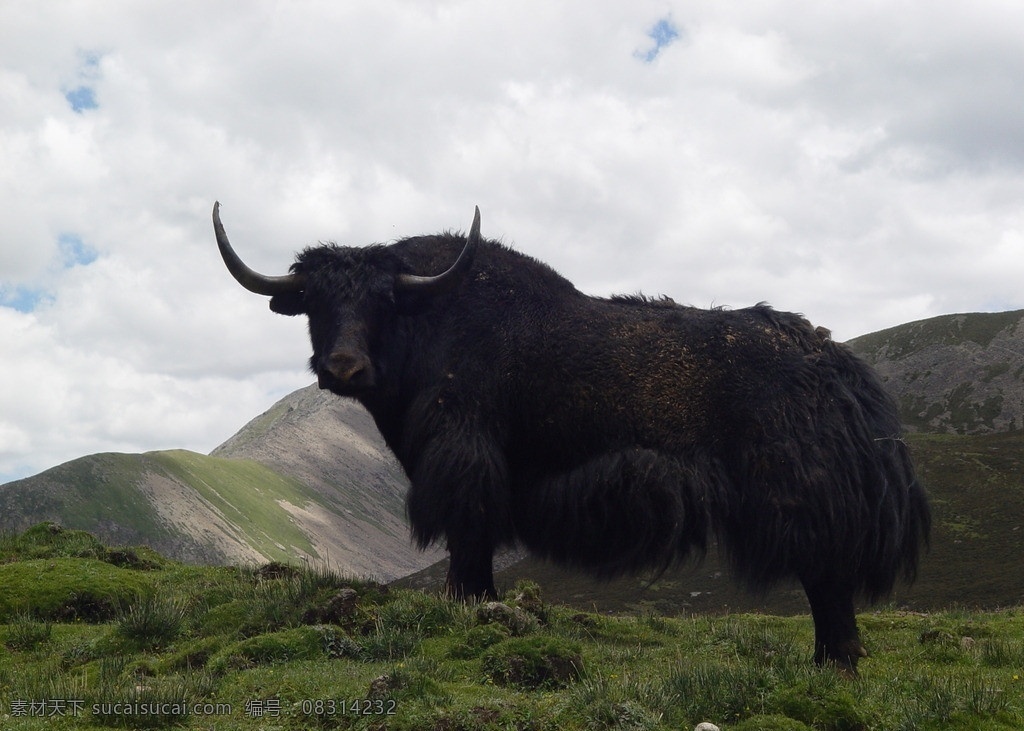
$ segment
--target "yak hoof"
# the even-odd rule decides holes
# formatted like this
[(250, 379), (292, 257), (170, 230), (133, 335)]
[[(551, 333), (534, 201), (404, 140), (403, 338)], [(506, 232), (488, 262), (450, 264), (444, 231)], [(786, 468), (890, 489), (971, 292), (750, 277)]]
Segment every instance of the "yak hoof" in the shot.
[(868, 650), (857, 640), (852, 640), (841, 644), (837, 650), (831, 651), (826, 649), (815, 657), (815, 662), (818, 666), (834, 668), (841, 676), (852, 679), (858, 676), (857, 664), (860, 658), (869, 656)]

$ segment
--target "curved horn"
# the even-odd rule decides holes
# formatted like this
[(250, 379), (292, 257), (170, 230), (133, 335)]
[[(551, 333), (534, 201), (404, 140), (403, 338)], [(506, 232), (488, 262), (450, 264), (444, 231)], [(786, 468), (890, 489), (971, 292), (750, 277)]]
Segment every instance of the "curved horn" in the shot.
[(457, 260), (449, 269), (442, 273), (434, 276), (420, 276), (408, 274), (400, 274), (396, 282), (396, 288), (401, 290), (418, 292), (430, 295), (439, 295), (451, 291), (463, 278), (472, 264), (480, 238), (480, 211), (476, 206), (473, 222), (465, 245)]
[(257, 294), (269, 296), (300, 291), (303, 287), (303, 279), (300, 275), (292, 274), (281, 276), (268, 276), (257, 273), (246, 265), (234, 251), (229, 242), (219, 215), (219, 202), (215, 202), (213, 209), (213, 223), (218, 246), (223, 259), (230, 273), (246, 289)]

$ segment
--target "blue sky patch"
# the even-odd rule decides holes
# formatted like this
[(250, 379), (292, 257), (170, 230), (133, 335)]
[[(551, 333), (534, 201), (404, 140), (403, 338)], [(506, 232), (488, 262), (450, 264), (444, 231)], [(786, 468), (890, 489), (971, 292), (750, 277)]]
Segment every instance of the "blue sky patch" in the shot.
[(77, 72), (79, 85), (71, 89), (65, 89), (64, 96), (74, 112), (81, 114), (86, 111), (98, 108), (98, 103), (94, 86), (94, 82), (100, 78), (100, 63), (102, 56), (99, 52), (79, 51), (79, 66)]
[(39, 306), (54, 301), (54, 292), (47, 285), (52, 283), (54, 274), (59, 271), (64, 271), (79, 266), (88, 266), (97, 260), (98, 252), (92, 247), (85, 243), (79, 235), (71, 233), (63, 233), (58, 238), (58, 251), (51, 261), (49, 273), (42, 277), (42, 283), (35, 284), (8, 286), (0, 285), (0, 307), (10, 308), (23, 313), (30, 313), (36, 310)]
[(62, 233), (58, 239), (58, 244), (62, 268), (68, 269), (77, 266), (85, 266), (94, 262), (98, 256), (96, 250), (84, 243), (79, 235), (71, 233)]
[(657, 21), (647, 33), (648, 37), (654, 41), (654, 46), (645, 52), (637, 51), (634, 55), (645, 63), (652, 63), (664, 48), (670, 45), (680, 37), (680, 31), (669, 18), (664, 18)]
[(94, 89), (86, 86), (80, 86), (78, 88), (65, 92), (65, 97), (71, 106), (72, 110), (78, 113), (82, 113), (87, 110), (95, 109), (99, 106), (96, 100)]
[(43, 301), (52, 301), (52, 294), (41, 288), (23, 287), (19, 286), (10, 290), (0, 289), (0, 306), (10, 308), (23, 313), (32, 313)]

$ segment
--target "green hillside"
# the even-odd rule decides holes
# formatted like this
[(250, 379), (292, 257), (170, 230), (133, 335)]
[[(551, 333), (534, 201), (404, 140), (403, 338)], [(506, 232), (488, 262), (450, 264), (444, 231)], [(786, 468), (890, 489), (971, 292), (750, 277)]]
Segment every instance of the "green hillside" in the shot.
[(857, 352), (869, 356), (869, 360), (876, 362), (882, 359), (897, 360), (933, 346), (958, 346), (970, 341), (983, 348), (988, 347), (1000, 333), (1014, 333), (1024, 318), (1024, 310), (991, 313), (976, 313), (944, 315), (900, 325), (855, 338), (847, 343)]
[[(182, 450), (136, 454), (96, 454), (66, 463), (34, 477), (0, 486), (0, 529), (21, 530), (44, 519), (70, 528), (102, 533), (110, 540), (148, 545), (192, 560), (217, 563), (246, 556), (256, 560), (292, 560), (301, 555), (319, 557), (308, 537), (297, 526), (284, 505), (304, 507), (319, 500), (318, 495), (299, 483), (253, 461), (216, 458)], [(189, 496), (190, 502), (183, 506), (178, 504), (181, 493)]]

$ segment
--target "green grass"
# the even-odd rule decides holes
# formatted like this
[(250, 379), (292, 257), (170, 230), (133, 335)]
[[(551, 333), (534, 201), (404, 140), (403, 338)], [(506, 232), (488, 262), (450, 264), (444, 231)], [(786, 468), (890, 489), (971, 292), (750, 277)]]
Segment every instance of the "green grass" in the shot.
[[(706, 719), (725, 729), (1015, 729), (1024, 725), (1024, 610), (863, 613), (858, 619), (870, 653), (854, 680), (810, 664), (813, 629), (809, 618), (741, 614), (695, 617), (596, 614), (546, 602), (535, 584), (521, 584), (506, 593), (500, 605), (467, 605), (413, 590), (394, 589), (338, 575), (324, 568), (199, 568), (160, 559), (137, 569), (117, 566), (97, 557), (120, 555), (75, 532), (43, 528), (0, 540), (5, 606), (13, 608), (0, 618), (0, 727), (5, 729), (138, 728), (213, 729), (429, 729), (437, 731), (507, 729), (690, 729)], [(71, 598), (102, 589), (112, 598), (103, 613), (75, 616), (62, 609)]]
[(0, 599), (0, 618), (8, 618), (21, 614), (27, 614), (45, 620), (80, 620), (89, 621), (110, 619), (124, 606), (144, 594), (149, 584), (141, 572), (119, 568), (99, 560), (78, 558), (55, 558), (51, 559), (34, 559), (0, 565), (0, 587), (4, 587)]

